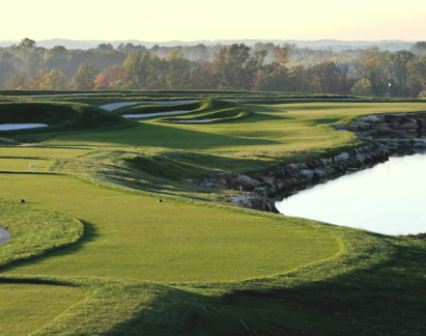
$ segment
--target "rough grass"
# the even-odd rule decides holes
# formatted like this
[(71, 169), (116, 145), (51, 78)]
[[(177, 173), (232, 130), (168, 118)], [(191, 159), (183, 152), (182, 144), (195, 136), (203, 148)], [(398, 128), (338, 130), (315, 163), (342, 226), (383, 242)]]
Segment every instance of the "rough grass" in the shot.
[(16, 260), (27, 259), (34, 256), (46, 254), (47, 251), (55, 249), (62, 246), (74, 243), (82, 237), (83, 233), (83, 225), (78, 221), (57, 213), (36, 209), (26, 204), (19, 203), (20, 198), (17, 194), (14, 202), (10, 201), (0, 200), (0, 226), (10, 231), (11, 239), (3, 244), (0, 249), (0, 268), (5, 266)]

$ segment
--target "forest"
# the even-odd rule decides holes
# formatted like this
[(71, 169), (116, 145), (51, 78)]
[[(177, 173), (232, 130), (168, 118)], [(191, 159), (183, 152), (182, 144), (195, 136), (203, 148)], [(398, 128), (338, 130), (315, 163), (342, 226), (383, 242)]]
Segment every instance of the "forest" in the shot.
[(36, 41), (25, 37), (19, 44), (0, 49), (0, 89), (21, 90), (25, 89), (40, 90), (127, 90), (154, 89), (213, 89), (267, 91), (324, 94), (333, 94), (384, 97), (426, 97), (426, 42), (417, 42), (411, 50), (403, 50), (392, 52), (373, 47), (366, 49), (334, 51), (330, 48), (326, 50), (313, 50), (290, 44), (278, 45), (271, 43), (257, 43), (252, 47), (242, 44), (208, 46), (204, 45), (168, 47), (156, 45), (150, 48), (130, 43), (121, 44), (115, 49), (111, 44), (103, 43), (92, 49), (85, 50), (67, 49), (63, 46), (56, 46), (50, 49), (38, 47)]

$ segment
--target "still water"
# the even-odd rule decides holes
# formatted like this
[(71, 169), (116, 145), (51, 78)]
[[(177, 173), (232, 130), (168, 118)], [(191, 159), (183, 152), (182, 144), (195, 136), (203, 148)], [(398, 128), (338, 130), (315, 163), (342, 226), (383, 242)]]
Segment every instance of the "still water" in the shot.
[(426, 232), (426, 155), (421, 153), (416, 155), (395, 158), (369, 169), (343, 176), (328, 182), (300, 192), (276, 204), (279, 211), (284, 215), (312, 219), (338, 225), (364, 229), (375, 232), (392, 235), (405, 234), (414, 234)]

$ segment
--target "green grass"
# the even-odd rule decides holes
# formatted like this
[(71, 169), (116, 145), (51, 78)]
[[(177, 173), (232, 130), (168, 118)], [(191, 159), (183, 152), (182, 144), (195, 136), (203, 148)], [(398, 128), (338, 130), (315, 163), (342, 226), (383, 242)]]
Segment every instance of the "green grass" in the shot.
[(2, 336), (25, 336), (36, 332), (43, 327), (52, 323), (52, 321), (84, 297), (84, 293), (76, 288), (60, 286), (32, 285), (27, 283), (25, 286), (14, 284), (8, 284), (0, 283), (0, 296), (1, 300), (0, 307), (0, 323)]
[(71, 275), (131, 278), (155, 281), (220, 281), (239, 280), (256, 277), (269, 276), (290, 270), (305, 264), (330, 257), (340, 250), (335, 238), (303, 225), (303, 221), (288, 221), (279, 216), (267, 217), (260, 215), (183, 203), (169, 199), (159, 204), (156, 197), (147, 197), (108, 190), (67, 177), (55, 176), (7, 175), (1, 174), (0, 183), (6, 186), (0, 192), (0, 197), (10, 199), (25, 198), (29, 205), (58, 212), (82, 220), (85, 226), (85, 239), (78, 244), (51, 254), (49, 258), (42, 258), (35, 262), (30, 262), (7, 273), (14, 274), (27, 274), (73, 276)]
[(120, 127), (131, 125), (132, 121), (127, 120), (117, 115), (90, 105), (72, 103), (56, 102), (15, 102), (7, 103), (0, 103), (0, 124), (19, 123), (42, 123), (50, 126), (45, 129), (34, 129), (14, 131), (3, 131), (2, 135), (7, 134), (8, 137), (21, 142), (32, 142), (37, 138), (36, 134), (56, 134), (62, 132), (66, 132), (80, 130)]
[[(20, 159), (4, 158), (0, 158), (0, 171), (3, 172), (47, 172), (53, 161), (49, 160), (44, 160), (38, 159), (34, 160), (30, 159)], [(35, 167), (31, 167), (32, 164)]]
[[(238, 192), (199, 188), (195, 185), (202, 177), (229, 170), (236, 174), (258, 171), (286, 162), (302, 161), (327, 155), (361, 143), (350, 132), (335, 132), (331, 124), (347, 122), (357, 116), (374, 113), (425, 111), (425, 102), (324, 102), (240, 104), (208, 100), (189, 107), (188, 119), (234, 109), (250, 112), (246, 118), (210, 124), (182, 124), (164, 123), (162, 119), (145, 120), (125, 129), (96, 130), (64, 135), (40, 135), (38, 145), (0, 147), (0, 195), (1, 203), (0, 226), (7, 226), (13, 238), (0, 247), (4, 267), (0, 268), (0, 322), (10, 336), (32, 333), (39, 336), (66, 335), (248, 335), (422, 335), (426, 332), (423, 319), (426, 294), (424, 285), (426, 246), (423, 240), (387, 236), (300, 219), (239, 209), (223, 205), (226, 196)], [(195, 92), (153, 92), (145, 93), (151, 96), (181, 97)], [(106, 96), (99, 98), (77, 98), (98, 103), (102, 100), (121, 101), (119, 97)], [(19, 324), (18, 309), (31, 318)], [(152, 107), (136, 106), (134, 111), (147, 111)], [(36, 170), (26, 170), (30, 161), (36, 164)], [(28, 201), (23, 206), (17, 202), (21, 197)], [(247, 93), (222, 93), (242, 96)], [(211, 200), (209, 204), (194, 199)], [(159, 109), (176, 109), (175, 105)]]
[(19, 203), (20, 199), (18, 194), (14, 201), (5, 201), (0, 199), (0, 220), (1, 226), (9, 231), (11, 238), (1, 246), (0, 253), (0, 267), (7, 265), (14, 261), (19, 260), (27, 259), (34, 256), (46, 254), (47, 251), (55, 249), (59, 247), (77, 242), (83, 236), (83, 226), (80, 222), (67, 217), (61, 214), (51, 212), (43, 210), (35, 209), (28, 205)]

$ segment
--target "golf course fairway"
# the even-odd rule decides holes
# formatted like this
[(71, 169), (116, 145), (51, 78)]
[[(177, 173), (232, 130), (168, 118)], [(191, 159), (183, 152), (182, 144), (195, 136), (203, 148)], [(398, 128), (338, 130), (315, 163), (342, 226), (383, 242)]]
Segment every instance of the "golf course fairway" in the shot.
[[(369, 141), (357, 138), (352, 132), (338, 132), (332, 125), (349, 123), (356, 117), (369, 114), (426, 111), (426, 101), (318, 99), (308, 100), (233, 102), (210, 98), (181, 106), (174, 104), (134, 106), (111, 112), (98, 108), (102, 105), (146, 100), (144, 95), (126, 99), (106, 93), (97, 99), (83, 96), (26, 97), (24, 105), (20, 99), (7, 96), (8, 104), (0, 104), (0, 111), (8, 122), (17, 112), (29, 122), (46, 123), (50, 120), (57, 122), (53, 128), (1, 133), (0, 148), (0, 225), (9, 239), (0, 245), (0, 336), (162, 336), (273, 335), (340, 336), (425, 335), (426, 326), (423, 322), (426, 303), (426, 244), (422, 236), (391, 236), (240, 207), (230, 202), (234, 198), (246, 200), (256, 196), (256, 201), (276, 200), (271, 188), (282, 190), (291, 176), (279, 169), (292, 165), (308, 169), (320, 159), (331, 159), (343, 152), (350, 152)], [(180, 123), (171, 117), (155, 117), (132, 121), (121, 118), (124, 113), (164, 113), (185, 109), (189, 121), (215, 118), (214, 123)], [(76, 123), (61, 124), (60, 111), (76, 111)], [(176, 99), (173, 92), (155, 92), (158, 102)], [(179, 99), (194, 100), (200, 92), (180, 93)], [(239, 174), (242, 180), (259, 179), (251, 186), (235, 183)], [(205, 182), (218, 180), (227, 175), (225, 186)]]
[(330, 235), (278, 216), (271, 218), (254, 213), (250, 214), (228, 209), (203, 206), (171, 200), (159, 203), (156, 198), (105, 189), (65, 176), (0, 174), (0, 183), (3, 187), (0, 191), (0, 197), (7, 199), (27, 199), (26, 205), (59, 212), (82, 221), (85, 226), (85, 235), (82, 241), (73, 246), (19, 266), (7, 273), (20, 274), (71, 276), (75, 275), (86, 276), (131, 278), (154, 281), (226, 281), (268, 276), (282, 273), (309, 263), (321, 260), (336, 254), (339, 250), (338, 242)]

